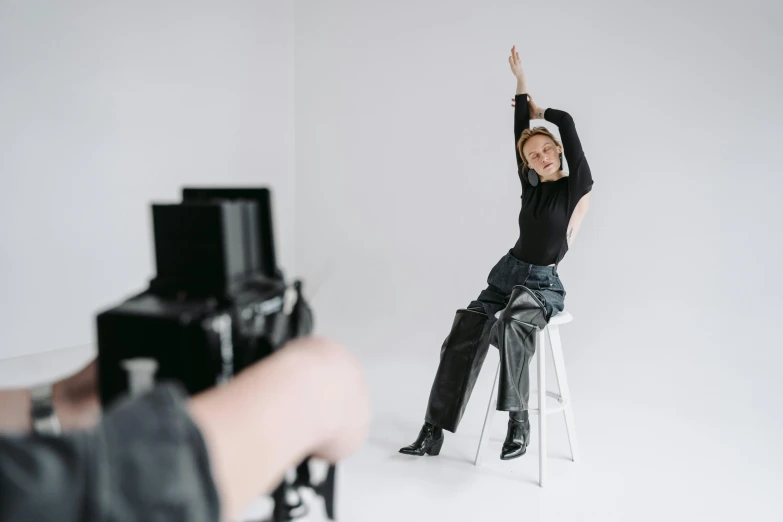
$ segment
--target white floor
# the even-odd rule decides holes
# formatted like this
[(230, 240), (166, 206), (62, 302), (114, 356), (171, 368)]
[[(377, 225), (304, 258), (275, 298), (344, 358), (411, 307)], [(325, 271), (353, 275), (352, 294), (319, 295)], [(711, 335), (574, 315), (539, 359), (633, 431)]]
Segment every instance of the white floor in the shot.
[[(498, 460), (508, 415), (497, 413), (482, 468), (472, 464), (498, 357), (491, 348), (457, 434), (448, 433), (440, 456), (410, 457), (398, 453), (398, 449), (414, 440), (421, 426), (429, 390), (438, 361), (439, 345), (420, 341), (420, 332), (405, 340), (375, 332), (336, 335), (350, 346), (373, 347), (356, 352), (365, 368), (373, 397), (373, 422), (366, 446), (337, 467), (337, 519), (342, 522), (533, 520), (549, 521), (594, 520), (599, 521), (722, 520), (783, 521), (783, 453), (780, 449), (781, 405), (776, 364), (759, 364), (758, 352), (746, 351), (743, 357), (731, 357), (728, 348), (741, 345), (743, 331), (733, 329), (722, 335), (725, 346), (694, 341), (717, 328), (695, 330), (699, 336), (689, 340), (685, 331), (677, 333), (692, 349), (677, 353), (678, 344), (665, 344), (668, 353), (657, 353), (657, 341), (636, 337), (633, 349), (606, 334), (600, 347), (580, 335), (578, 327), (565, 326), (562, 335), (582, 459), (571, 462), (562, 415), (549, 417), (549, 480), (544, 490), (538, 487), (538, 440), (534, 416), (533, 438), (526, 457), (506, 462)], [(29, 385), (80, 365), (92, 354), (77, 346), (61, 357), (43, 356), (47, 364), (16, 360), (2, 365), (5, 386)], [(326, 521), (321, 500), (306, 494), (313, 512), (302, 521)], [(248, 511), (251, 520), (268, 513), (269, 501), (263, 500)], [(550, 357), (548, 383), (555, 388)], [(630, 331), (614, 335), (623, 340), (631, 337)]]
[[(635, 396), (612, 386), (627, 373), (621, 368), (596, 368), (588, 380), (584, 364), (569, 373), (582, 460), (571, 462), (562, 415), (549, 417), (549, 481), (544, 490), (537, 485), (538, 462), (535, 417), (533, 421), (533, 439), (526, 455), (510, 462), (498, 459), (508, 415), (497, 413), (483, 467), (474, 467), (473, 462), (498, 353), (491, 349), (457, 434), (448, 433), (440, 456), (410, 457), (398, 453), (398, 449), (414, 440), (422, 422), (439, 346), (432, 350), (380, 351), (361, 356), (373, 389), (374, 418), (369, 440), (362, 450), (338, 467), (338, 520), (345, 522), (532, 520), (551, 521), (594, 520), (598, 521), (725, 520), (783, 521), (783, 473), (780, 453), (771, 437), (751, 435), (758, 427), (743, 423), (742, 413), (726, 407), (726, 416), (707, 416), (698, 409), (678, 408), (664, 402), (656, 407), (654, 398), (646, 403), (643, 394)], [(314, 503), (314, 514), (302, 520), (325, 520), (319, 503)], [(662, 393), (663, 402), (678, 394)], [(670, 376), (661, 372), (664, 389)], [(568, 366), (569, 346), (564, 352)], [(557, 386), (553, 378), (547, 379), (551, 386)]]

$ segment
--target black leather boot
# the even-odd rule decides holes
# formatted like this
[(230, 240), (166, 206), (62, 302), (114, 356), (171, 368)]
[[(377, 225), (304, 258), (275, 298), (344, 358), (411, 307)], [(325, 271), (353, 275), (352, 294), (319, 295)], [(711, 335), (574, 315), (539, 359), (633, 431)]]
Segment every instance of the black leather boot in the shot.
[(411, 455), (421, 456), (426, 453), (432, 456), (437, 456), (441, 449), (445, 438), (442, 429), (429, 423), (425, 422), (415, 442), (407, 446), (400, 449), (399, 452), (404, 454)]
[(502, 448), (500, 460), (510, 460), (524, 455), (530, 439), (530, 424), (527, 411), (522, 411), (518, 412), (509, 412), (509, 418), (507, 435)]

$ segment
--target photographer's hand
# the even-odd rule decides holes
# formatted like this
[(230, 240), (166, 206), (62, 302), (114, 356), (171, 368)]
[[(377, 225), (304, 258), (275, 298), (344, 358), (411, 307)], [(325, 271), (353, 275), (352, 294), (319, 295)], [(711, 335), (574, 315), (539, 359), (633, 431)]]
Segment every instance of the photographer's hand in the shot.
[(211, 389), (191, 399), (189, 403), (190, 414), (200, 429), (207, 445), (212, 471), (219, 492), (224, 520), (234, 520), (260, 494), (269, 493), (280, 482), (287, 471), (311, 455), (335, 462), (350, 455), (363, 443), (369, 428), (370, 413), (368, 388), (359, 364), (349, 352), (336, 343), (325, 339), (306, 338), (292, 341), (283, 348), (239, 374), (225, 386)]
[[(101, 408), (97, 390), (96, 363), (93, 361), (78, 372), (53, 384), (52, 404), (61, 426), (64, 431), (70, 431), (91, 428), (96, 424), (100, 416)], [(25, 389), (11, 389), (9, 390), (0, 390), (0, 432), (15, 433), (23, 433), (31, 430), (32, 426), (30, 391)]]
[(79, 372), (54, 384), (52, 401), (55, 412), (64, 431), (82, 430), (92, 428), (98, 421), (101, 414), (101, 403), (98, 395), (97, 376), (97, 362), (93, 360)]

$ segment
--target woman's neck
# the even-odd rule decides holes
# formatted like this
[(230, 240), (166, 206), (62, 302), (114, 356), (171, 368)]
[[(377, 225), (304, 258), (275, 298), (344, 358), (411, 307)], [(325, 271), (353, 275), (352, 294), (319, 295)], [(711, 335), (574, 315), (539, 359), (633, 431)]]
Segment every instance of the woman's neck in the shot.
[(559, 170), (553, 177), (549, 178), (547, 178), (541, 177), (541, 181), (544, 182), (553, 182), (565, 177), (565, 173), (563, 170)]

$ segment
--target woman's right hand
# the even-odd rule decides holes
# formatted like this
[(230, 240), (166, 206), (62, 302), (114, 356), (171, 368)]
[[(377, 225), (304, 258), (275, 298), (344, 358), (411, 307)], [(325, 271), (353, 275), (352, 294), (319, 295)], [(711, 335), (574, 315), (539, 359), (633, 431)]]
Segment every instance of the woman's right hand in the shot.
[(519, 56), (514, 45), (511, 49), (511, 54), (508, 59), (512, 72), (520, 83), (525, 84), (526, 80), (524, 72), (522, 68)]

